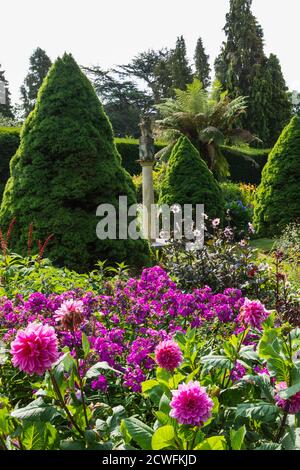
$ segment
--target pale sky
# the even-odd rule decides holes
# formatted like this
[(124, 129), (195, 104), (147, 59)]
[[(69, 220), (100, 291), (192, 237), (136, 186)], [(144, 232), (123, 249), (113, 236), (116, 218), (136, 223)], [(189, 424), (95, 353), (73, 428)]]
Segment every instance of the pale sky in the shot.
[[(229, 8), (229, 0), (50, 0), (0, 0), (0, 32), (1, 36), (0, 63), (6, 71), (6, 77), (9, 81), (13, 101), (19, 100), (19, 88), (27, 72), (29, 56), (37, 46), (43, 48), (53, 61), (65, 51), (71, 52), (80, 65), (98, 65), (104, 68), (126, 63), (136, 54), (150, 48), (174, 47), (177, 36), (183, 35), (186, 41), (189, 59), (192, 59), (197, 39), (201, 36), (212, 63), (219, 52), (224, 35), (222, 29), (225, 23), (225, 15)], [(299, 44), (299, 30), (300, 4), (299, 0), (253, 0), (253, 11), (263, 28), (265, 35), (266, 53), (274, 52), (279, 58), (288, 86), (292, 89), (300, 89)]]

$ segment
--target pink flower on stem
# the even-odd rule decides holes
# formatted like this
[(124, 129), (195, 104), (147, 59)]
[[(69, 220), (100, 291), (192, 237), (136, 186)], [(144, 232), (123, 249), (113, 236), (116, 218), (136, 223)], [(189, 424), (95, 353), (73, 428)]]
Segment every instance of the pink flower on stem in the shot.
[(245, 297), (244, 305), (240, 308), (240, 312), (236, 320), (241, 323), (245, 326), (250, 326), (256, 328), (260, 328), (263, 321), (266, 320), (269, 315), (269, 313), (261, 302), (257, 300), (256, 301), (252, 301)]
[(275, 395), (275, 399), (277, 406), (284, 410), (288, 409), (287, 410), (289, 414), (298, 414), (300, 411), (300, 392), (299, 392), (292, 396), (288, 399), (285, 399), (281, 398), (278, 392), (283, 391), (287, 389), (287, 383), (283, 381), (284, 382), (279, 382), (275, 387), (277, 394)]
[(66, 329), (76, 329), (78, 325), (82, 322), (84, 305), (81, 300), (76, 300), (73, 299), (64, 301), (62, 304), (55, 312), (54, 318), (57, 322), (61, 322), (62, 326)]
[(172, 371), (178, 367), (179, 367), (182, 362), (183, 358), (180, 348), (177, 343), (172, 340), (166, 340), (159, 343), (155, 350), (155, 361), (160, 367), (165, 369), (169, 371)]
[(50, 369), (53, 364), (58, 358), (58, 343), (54, 328), (49, 326), (38, 323), (30, 323), (25, 330), (19, 330), (14, 341), (11, 344), (11, 353), (13, 357), (12, 362), (14, 366), (30, 375), (36, 374), (39, 375), (43, 375), (46, 370)]
[(178, 390), (172, 391), (173, 397), (170, 404), (171, 408), (170, 416), (175, 419), (181, 424), (201, 427), (211, 416), (213, 406), (213, 402), (206, 392), (205, 388), (201, 386), (199, 382), (195, 381), (191, 381), (187, 384), (181, 384), (178, 386)]

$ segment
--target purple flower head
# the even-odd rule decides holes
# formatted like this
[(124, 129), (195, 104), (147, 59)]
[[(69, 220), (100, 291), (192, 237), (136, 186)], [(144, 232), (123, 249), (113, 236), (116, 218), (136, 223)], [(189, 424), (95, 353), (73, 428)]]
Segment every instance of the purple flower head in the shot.
[(57, 347), (57, 338), (54, 329), (51, 327), (37, 323), (30, 323), (25, 330), (19, 330), (14, 341), (11, 344), (11, 353), (13, 357), (12, 362), (14, 366), (30, 375), (36, 374), (39, 375), (43, 375), (47, 369), (51, 368), (52, 364), (57, 360), (59, 355)]
[(169, 371), (172, 371), (178, 367), (179, 367), (182, 362), (183, 358), (180, 348), (177, 343), (172, 340), (167, 340), (159, 343), (155, 350), (155, 358), (156, 362), (160, 367)]
[(105, 376), (104, 375), (100, 375), (99, 377), (91, 382), (91, 388), (94, 390), (98, 390), (105, 393), (107, 392), (108, 386), (107, 380)]
[(236, 320), (241, 323), (245, 326), (250, 326), (256, 328), (261, 328), (262, 323), (269, 315), (269, 313), (261, 302), (257, 300), (256, 301), (252, 301), (245, 297), (244, 303), (240, 309), (240, 312)]
[(211, 413), (213, 406), (213, 402), (206, 392), (205, 388), (201, 386), (199, 382), (195, 381), (191, 381), (187, 384), (181, 384), (178, 386), (178, 390), (172, 391), (172, 399), (170, 404), (171, 408), (170, 416), (175, 419), (181, 424), (201, 427), (211, 417)]

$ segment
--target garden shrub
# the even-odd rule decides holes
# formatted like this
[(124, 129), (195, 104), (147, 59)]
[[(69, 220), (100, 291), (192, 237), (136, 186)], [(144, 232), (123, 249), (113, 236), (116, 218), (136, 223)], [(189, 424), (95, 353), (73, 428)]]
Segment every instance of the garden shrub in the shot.
[(273, 236), (279, 234), (286, 225), (300, 218), (299, 190), (300, 172), (300, 117), (295, 116), (283, 131), (271, 153), (262, 174), (262, 180), (256, 195), (254, 217), (254, 222), (259, 236)]
[(11, 163), (11, 176), (6, 185), (0, 212), (0, 222), (2, 227), (6, 227), (14, 216), (17, 220), (14, 242), (15, 251), (21, 253), (27, 243), (28, 225), (33, 222), (37, 239), (44, 240), (50, 233), (54, 236), (48, 246), (48, 254), (55, 263), (82, 272), (92, 267), (98, 259), (108, 259), (112, 261), (125, 261), (129, 264), (142, 265), (147, 261), (148, 248), (144, 240), (99, 240), (96, 235), (96, 226), (99, 221), (96, 217), (96, 210), (99, 205), (105, 203), (112, 204), (117, 210), (120, 195), (128, 196), (128, 206), (136, 202), (134, 187), (129, 174), (121, 167), (121, 160), (114, 143), (111, 125), (95, 93), (91, 84), (70, 55), (65, 54), (51, 68), (40, 90), (35, 110), (28, 116), (21, 133), (21, 144)]
[(222, 189), (224, 200), (225, 198), (225, 208), (226, 208), (228, 217), (230, 217), (230, 221), (231, 225), (235, 227), (239, 232), (246, 230), (248, 223), (252, 221), (253, 214), (252, 195), (255, 191), (255, 187), (253, 185), (249, 185), (240, 183), (240, 184), (229, 182), (224, 182), (220, 184)]
[(20, 138), (19, 140), (20, 129), (12, 127), (0, 127), (0, 198), (1, 200), (4, 189), (6, 183), (9, 177), (9, 163), (11, 158), (14, 154), (19, 146)]
[(221, 189), (211, 172), (197, 150), (186, 137), (180, 137), (173, 148), (168, 164), (164, 178), (162, 182), (159, 203), (171, 205), (176, 203), (182, 206), (185, 204), (204, 204), (205, 213), (211, 217), (222, 217), (224, 209), (224, 201)]
[[(266, 164), (270, 150), (239, 147), (222, 146), (221, 149), (229, 164), (230, 178), (233, 182), (242, 182), (257, 185), (260, 183), (262, 170)], [(257, 166), (252, 162), (256, 162)]]

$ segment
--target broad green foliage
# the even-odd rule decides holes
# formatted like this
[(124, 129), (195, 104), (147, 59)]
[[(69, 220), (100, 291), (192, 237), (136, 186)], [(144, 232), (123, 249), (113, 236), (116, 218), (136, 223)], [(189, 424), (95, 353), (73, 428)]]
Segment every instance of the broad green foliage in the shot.
[(181, 205), (188, 204), (204, 204), (204, 211), (211, 217), (215, 217), (220, 216), (223, 212), (224, 203), (221, 189), (204, 161), (200, 156), (197, 150), (186, 137), (181, 137), (175, 145), (172, 151), (164, 179), (162, 183), (159, 203), (172, 205), (176, 203)]
[(294, 117), (285, 129), (271, 152), (267, 163), (263, 170), (261, 183), (258, 188), (255, 206), (254, 221), (259, 235), (277, 235), (288, 224), (299, 219), (300, 215), (299, 192), (300, 170), (300, 117)]
[(192, 83), (187, 84), (186, 90), (175, 89), (175, 98), (168, 99), (156, 106), (163, 118), (157, 121), (157, 125), (163, 139), (170, 143), (163, 155), (166, 160), (168, 150), (174, 143), (179, 136), (184, 135), (190, 139), (195, 147), (197, 148), (207, 163), (208, 167), (219, 177), (227, 177), (229, 173), (228, 163), (221, 151), (221, 146), (227, 138), (231, 143), (250, 142), (254, 138), (248, 131), (235, 128), (240, 116), (247, 111), (246, 98), (241, 96), (233, 100), (229, 99), (227, 92), (222, 93), (220, 83), (215, 81), (211, 90), (208, 92), (204, 89), (202, 84), (199, 79), (195, 78)]
[(64, 54), (51, 68), (40, 90), (35, 109), (27, 118), (21, 134), (21, 144), (11, 163), (11, 177), (7, 183), (0, 214), (1, 227), (7, 227), (12, 217), (17, 217), (17, 224), (14, 248), (19, 253), (26, 246), (28, 226), (33, 222), (38, 239), (43, 240), (50, 234), (54, 235), (53, 240), (48, 247), (51, 258), (57, 263), (83, 272), (93, 266), (98, 259), (107, 259), (143, 265), (147, 260), (147, 247), (142, 240), (98, 240), (96, 234), (96, 226), (99, 221), (96, 217), (96, 210), (99, 205), (105, 203), (113, 204), (117, 209), (120, 195), (127, 195), (129, 206), (136, 202), (134, 190), (130, 177), (121, 166), (121, 161), (113, 140), (112, 128), (91, 85), (74, 60), (71, 55)]

